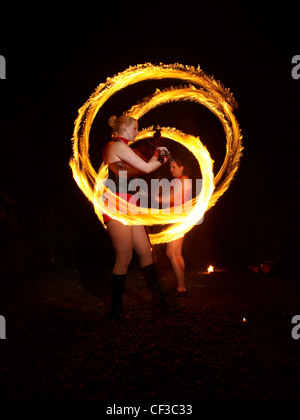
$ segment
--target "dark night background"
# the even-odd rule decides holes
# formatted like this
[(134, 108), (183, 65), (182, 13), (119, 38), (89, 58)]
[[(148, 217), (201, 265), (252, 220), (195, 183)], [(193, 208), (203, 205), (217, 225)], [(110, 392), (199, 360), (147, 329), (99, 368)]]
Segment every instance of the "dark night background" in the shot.
[[(38, 6), (22, 5), (3, 14), (1, 31), (1, 52), (7, 62), (7, 80), (1, 80), (1, 214), (3, 274), (28, 272), (53, 266), (60, 267), (77, 264), (79, 254), (93, 252), (101, 259), (101, 247), (105, 246), (104, 263), (113, 250), (106, 248), (107, 237), (94, 215), (91, 207), (73, 181), (68, 164), (71, 154), (71, 139), (77, 111), (100, 82), (132, 65), (147, 62), (179, 63), (198, 66), (230, 88), (239, 104), (237, 115), (243, 134), (244, 151), (240, 169), (234, 181), (215, 207), (206, 214), (205, 222), (187, 235), (185, 251), (192, 265), (197, 252), (197, 263), (231, 266), (258, 263), (264, 259), (282, 261), (291, 259), (296, 255), (297, 197), (299, 186), (299, 171), (297, 147), (299, 105), (297, 101), (300, 83), (291, 77), (292, 57), (298, 53), (299, 26), (297, 22), (300, 7), (293, 2), (284, 5), (264, 3), (191, 3), (187, 7), (152, 3), (144, 11), (141, 4), (132, 2), (130, 6), (120, 3), (115, 8), (104, 2), (88, 4), (80, 2), (44, 2)], [(166, 106), (149, 115), (144, 125), (163, 123), (200, 136), (216, 162), (215, 169), (222, 162), (225, 152), (225, 139), (219, 122), (206, 110), (190, 103)], [(148, 83), (146, 88), (141, 85), (118, 95), (115, 101), (101, 112), (91, 135), (91, 155), (96, 167), (101, 163), (101, 147), (110, 135), (105, 122), (110, 114), (123, 112), (139, 99), (152, 92), (157, 84)]]
[[(238, 377), (235, 397), (249, 398), (248, 378), (253, 374), (255, 394), (266, 397), (264, 379), (279, 396), (282, 377), (294, 380), (294, 395), (298, 395), (298, 376), (293, 374), (292, 360), (285, 370), (289, 359), (283, 345), (292, 346), (290, 335), (291, 316), (298, 312), (293, 287), (282, 288), (290, 273), (298, 282), (297, 261), (299, 250), (299, 174), (298, 153), (300, 81), (292, 78), (292, 58), (300, 53), (299, 5), (294, 2), (149, 2), (116, 2), (46, 1), (1, 7), (0, 54), (6, 58), (6, 80), (0, 80), (1, 195), (0, 199), (1, 259), (0, 272), (9, 331), (21, 331), (22, 355), (17, 352), (18, 335), (12, 333), (6, 349), (12, 367), (3, 367), (8, 382), (7, 395), (14, 399), (16, 386), (22, 399), (49, 396), (48, 382), (54, 391), (51, 398), (75, 397), (69, 380), (82, 369), (77, 391), (88, 397), (93, 385), (84, 362), (92, 369), (94, 364), (90, 343), (96, 343), (108, 379), (105, 395), (115, 391), (113, 379), (122, 385), (122, 372), (119, 367), (128, 355), (128, 371), (136, 356), (141, 361), (149, 346), (145, 325), (158, 348), (162, 336), (175, 342), (168, 347), (161, 341), (162, 354), (175, 352), (183, 347), (180, 330), (191, 349), (179, 357), (191, 365), (191, 377), (205, 366), (207, 377), (219, 374), (215, 366), (224, 362), (220, 371), (227, 377), (217, 390), (218, 380), (211, 387), (196, 385), (209, 397), (232, 391), (225, 385), (231, 378), (230, 366)], [(231, 311), (232, 294), (223, 312), (223, 289), (215, 282), (216, 300), (203, 313), (198, 307), (198, 298), (205, 302), (207, 289), (194, 289), (191, 299), (192, 318), (174, 318), (172, 326), (159, 318), (152, 329), (146, 315), (132, 313), (131, 336), (122, 327), (105, 325), (99, 330), (99, 299), (87, 298), (81, 288), (78, 292), (87, 308), (74, 309), (69, 302), (77, 292), (74, 276), (85, 274), (96, 279), (110, 272), (114, 259), (114, 253), (108, 237), (94, 213), (93, 208), (74, 182), (69, 165), (72, 149), (71, 139), (77, 112), (100, 83), (130, 66), (146, 62), (198, 66), (230, 88), (239, 106), (236, 115), (242, 131), (244, 149), (240, 167), (229, 189), (205, 216), (204, 222), (185, 236), (184, 255), (188, 270), (201, 270), (212, 264), (218, 268), (242, 271), (248, 279), (247, 267), (268, 260), (276, 261), (280, 276), (272, 291), (280, 303), (283, 289), (283, 301), (293, 304), (291, 312), (277, 310), (269, 286), (273, 280), (268, 278), (260, 287), (260, 278), (249, 284), (226, 272), (216, 282), (232, 283), (235, 291), (252, 289), (247, 298), (235, 299), (236, 307)], [(166, 105), (150, 113), (140, 121), (140, 127), (156, 124), (175, 126), (185, 132), (200, 136), (215, 161), (215, 173), (221, 165), (225, 154), (225, 138), (220, 122), (203, 107), (188, 103)], [(95, 168), (100, 165), (102, 146), (109, 137), (107, 118), (113, 114), (119, 114), (163, 84), (159, 81), (139, 84), (118, 93), (99, 111), (91, 132), (90, 155)], [(279, 367), (272, 365), (271, 348), (264, 331), (272, 320), (274, 346), (280, 357)], [(35, 295), (39, 282), (57, 291), (54, 301), (43, 295), (40, 301)], [(247, 334), (239, 321), (241, 307), (252, 313), (253, 322)], [(66, 358), (55, 356), (63, 342), (67, 342)], [(58, 371), (65, 382), (61, 391), (54, 377)], [(260, 311), (264, 304), (268, 298), (269, 319)], [(197, 388), (193, 381), (185, 395), (195, 395)], [(153, 354), (154, 370), (162, 356), (159, 351)], [(136, 355), (122, 353), (124, 342)], [(289, 337), (276, 342), (276, 332), (285, 337), (285, 328)], [(200, 332), (192, 330), (191, 319), (199, 324)], [(118, 359), (105, 364), (105, 355)], [(260, 363), (267, 369), (257, 377)], [(146, 371), (153, 369), (145, 358)], [(264, 356), (256, 363), (259, 350)], [(211, 327), (213, 333), (200, 335)], [(9, 296), (14, 296), (16, 300), (9, 304)], [(94, 381), (103, 384), (103, 376)], [(197, 359), (189, 357), (195, 350)], [(139, 343), (129, 341), (136, 336)], [(189, 373), (184, 363), (183, 372)], [(98, 388), (93, 388), (97, 399)], [(299, 354), (293, 349), (293, 358)], [(202, 277), (201, 284), (209, 281)]]

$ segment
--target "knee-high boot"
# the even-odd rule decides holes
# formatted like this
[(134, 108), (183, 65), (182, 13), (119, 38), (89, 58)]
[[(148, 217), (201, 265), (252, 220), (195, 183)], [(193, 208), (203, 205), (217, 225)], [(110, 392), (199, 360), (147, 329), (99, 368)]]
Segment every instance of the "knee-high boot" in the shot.
[(112, 274), (110, 283), (111, 301), (111, 305), (108, 317), (109, 316), (110, 319), (116, 319), (114, 320), (122, 319), (122, 298), (125, 285), (126, 278), (126, 274), (124, 275), (120, 275)]
[(167, 309), (167, 304), (165, 300), (162, 292), (158, 282), (158, 278), (156, 270), (154, 265), (153, 263), (149, 265), (141, 268), (142, 274), (146, 283), (150, 290), (152, 294), (152, 304), (157, 308), (159, 308), (165, 310)]

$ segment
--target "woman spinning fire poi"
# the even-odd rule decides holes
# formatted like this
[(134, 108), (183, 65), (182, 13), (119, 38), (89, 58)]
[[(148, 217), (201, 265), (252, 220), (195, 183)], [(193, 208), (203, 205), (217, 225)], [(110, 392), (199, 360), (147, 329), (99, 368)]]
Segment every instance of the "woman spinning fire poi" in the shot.
[[(152, 302), (164, 308), (165, 302), (159, 286), (156, 271), (154, 266), (150, 244), (144, 226), (131, 226), (125, 225), (104, 215), (104, 220), (116, 254), (116, 258), (111, 277), (111, 305), (109, 316), (112, 319), (122, 319), (122, 297), (126, 279), (127, 271), (132, 258), (133, 248), (138, 256), (143, 276), (152, 293)], [(111, 116), (108, 122), (113, 131), (112, 132), (114, 138), (106, 146), (103, 153), (103, 162), (108, 165), (109, 174), (107, 179), (114, 180), (116, 187), (116, 195), (128, 201), (133, 196), (127, 192), (126, 194), (121, 192), (119, 188), (125, 173), (129, 179), (138, 172), (151, 173), (159, 168), (168, 161), (166, 154), (169, 151), (164, 147), (157, 147), (154, 155), (147, 163), (141, 158), (129, 147), (128, 143), (133, 141), (138, 133), (138, 121), (127, 115), (122, 115), (121, 117)]]

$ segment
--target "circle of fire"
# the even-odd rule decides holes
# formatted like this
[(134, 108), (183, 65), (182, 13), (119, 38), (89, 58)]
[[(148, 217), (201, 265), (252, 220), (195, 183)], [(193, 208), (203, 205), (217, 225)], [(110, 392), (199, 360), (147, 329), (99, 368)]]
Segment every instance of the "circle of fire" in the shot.
[[(103, 224), (103, 212), (112, 218), (128, 225), (152, 225), (173, 224), (159, 233), (148, 235), (152, 245), (172, 241), (185, 235), (203, 216), (206, 210), (215, 205), (218, 199), (228, 188), (239, 166), (243, 148), (241, 131), (234, 115), (236, 103), (231, 92), (210, 76), (206, 75), (201, 69), (177, 64), (169, 65), (154, 65), (148, 63), (132, 67), (100, 84), (85, 104), (79, 109), (73, 133), (73, 157), (70, 162), (74, 178), (80, 188), (89, 200), (93, 203), (95, 211), (99, 219)], [(192, 101), (205, 106), (221, 121), (226, 137), (226, 155), (222, 166), (217, 175), (213, 175), (213, 162), (205, 146), (201, 143), (200, 138), (185, 134), (174, 128), (160, 128), (162, 137), (178, 142), (187, 148), (198, 161), (203, 179), (201, 193), (184, 206), (190, 210), (176, 213), (176, 209), (166, 209), (162, 210), (137, 207), (119, 198), (120, 203), (129, 209), (127, 214), (114, 211), (105, 204), (106, 199), (116, 200), (116, 196), (104, 185), (108, 175), (108, 167), (103, 162), (97, 174), (90, 161), (89, 156), (89, 135), (93, 121), (99, 110), (109, 98), (117, 92), (135, 83), (155, 79), (177, 79), (189, 84), (184, 87), (172, 87), (163, 91), (157, 90), (154, 94), (124, 113), (138, 119), (156, 107), (168, 103), (178, 101)], [(136, 137), (135, 141), (154, 137), (155, 130), (151, 127), (143, 130)]]

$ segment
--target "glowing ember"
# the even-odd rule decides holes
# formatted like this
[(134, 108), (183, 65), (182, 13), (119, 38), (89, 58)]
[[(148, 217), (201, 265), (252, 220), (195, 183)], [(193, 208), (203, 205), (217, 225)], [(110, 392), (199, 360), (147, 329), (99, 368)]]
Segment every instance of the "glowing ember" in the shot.
[(208, 273), (214, 272), (214, 267), (211, 265), (210, 265), (207, 270)]
[[(73, 135), (73, 157), (70, 162), (74, 178), (80, 188), (93, 204), (99, 219), (103, 223), (103, 213), (107, 213), (111, 217), (125, 224), (138, 225), (173, 224), (161, 232), (149, 236), (152, 244), (168, 242), (181, 237), (191, 229), (203, 216), (206, 210), (214, 205), (220, 196), (226, 191), (238, 168), (242, 150), (242, 138), (238, 124), (233, 113), (235, 101), (230, 91), (207, 75), (199, 68), (184, 66), (178, 64), (170, 65), (161, 64), (156, 66), (149, 63), (132, 67), (100, 84), (86, 103), (79, 109)], [(184, 87), (167, 89), (163, 91), (157, 90), (155, 94), (134, 106), (126, 113), (138, 119), (154, 108), (163, 104), (175, 101), (193, 101), (205, 106), (218, 117), (222, 124), (226, 135), (227, 144), (225, 160), (218, 174), (213, 178), (212, 166), (213, 162), (206, 148), (202, 144), (199, 138), (183, 133), (173, 128), (161, 128), (161, 136), (180, 143), (186, 147), (195, 157), (198, 161), (203, 178), (202, 191), (186, 207), (190, 209), (178, 212), (168, 209), (161, 210), (136, 207), (133, 203), (128, 204), (128, 214), (117, 213), (105, 205), (106, 199), (116, 200), (116, 196), (104, 185), (108, 174), (108, 167), (102, 163), (98, 173), (92, 167), (89, 157), (89, 135), (93, 121), (99, 110), (110, 97), (120, 90), (133, 84), (152, 79), (177, 79), (190, 85)], [(153, 137), (154, 131), (152, 127), (140, 132), (135, 141)], [(120, 199), (120, 206), (127, 204), (124, 200)]]

